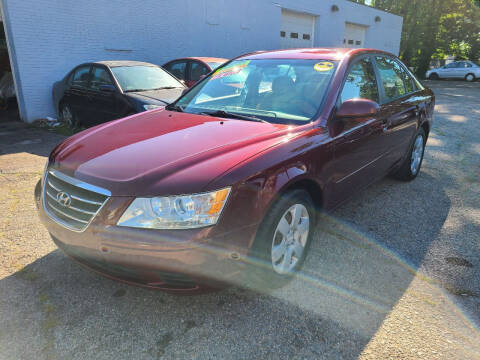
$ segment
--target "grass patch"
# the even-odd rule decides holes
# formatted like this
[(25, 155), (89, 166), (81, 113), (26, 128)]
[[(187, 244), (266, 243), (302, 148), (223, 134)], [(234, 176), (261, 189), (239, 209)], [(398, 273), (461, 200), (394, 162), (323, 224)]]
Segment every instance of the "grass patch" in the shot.
[(45, 315), (46, 318), (42, 325), (42, 327), (45, 331), (49, 331), (52, 330), (60, 324), (58, 319), (55, 315), (55, 307), (54, 305), (50, 303), (50, 301), (48, 297), (45, 293), (41, 293), (39, 296), (39, 300), (42, 305)]
[(25, 280), (32, 281), (38, 280), (40, 277), (40, 275), (33, 270), (28, 269), (26, 268), (22, 268), (17, 274), (20, 278)]
[(46, 303), (48, 300), (48, 296), (46, 294), (42, 293), (39, 295), (39, 299), (41, 303)]
[[(39, 129), (44, 130), (62, 135), (67, 136), (71, 136), (86, 129), (83, 127), (79, 127), (71, 128), (65, 123), (61, 122), (56, 126), (52, 126), (50, 122), (49, 122), (44, 119), (39, 119), (30, 124), (27, 125), (28, 128)], [(57, 122), (53, 124), (58, 124)]]

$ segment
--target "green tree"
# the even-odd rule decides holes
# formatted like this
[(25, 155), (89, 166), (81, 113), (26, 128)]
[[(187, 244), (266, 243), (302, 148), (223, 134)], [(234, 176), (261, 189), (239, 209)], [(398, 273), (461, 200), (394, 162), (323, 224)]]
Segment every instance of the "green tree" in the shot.
[[(404, 20), (400, 53), (400, 57), (408, 66), (413, 67), (418, 75), (423, 76), (430, 65), (432, 58), (442, 59), (449, 55), (461, 58), (468, 58), (472, 60), (478, 60), (480, 56), (480, 10), (473, 5), (480, 2), (479, 0), (372, 0), (369, 5), (402, 16)], [(360, 0), (351, 0), (360, 3), (365, 3)]]

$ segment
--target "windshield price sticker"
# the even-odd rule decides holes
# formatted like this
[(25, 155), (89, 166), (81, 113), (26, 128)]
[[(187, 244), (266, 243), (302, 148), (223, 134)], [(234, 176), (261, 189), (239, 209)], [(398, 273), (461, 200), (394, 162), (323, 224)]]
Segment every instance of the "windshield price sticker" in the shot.
[(215, 72), (212, 77), (212, 80), (221, 78), (240, 73), (243, 69), (247, 67), (250, 62), (250, 60), (245, 60), (247, 61), (236, 62), (231, 64), (216, 71)]
[(319, 72), (324, 72), (329, 71), (333, 69), (334, 65), (332, 62), (320, 62), (314, 65), (314, 70), (318, 71)]

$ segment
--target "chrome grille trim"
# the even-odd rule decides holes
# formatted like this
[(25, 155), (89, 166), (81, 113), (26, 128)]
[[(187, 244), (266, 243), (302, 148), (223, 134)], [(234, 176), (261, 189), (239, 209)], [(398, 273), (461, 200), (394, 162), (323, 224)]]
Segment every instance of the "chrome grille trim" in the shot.
[[(45, 211), (49, 217), (60, 225), (74, 232), (83, 232), (93, 220), (107, 201), (111, 195), (111, 191), (89, 184), (68, 176), (56, 170), (47, 170), (44, 175), (43, 188), (43, 206)], [(71, 203), (65, 206), (58, 201), (56, 196), (58, 192), (65, 192), (71, 197)]]
[(49, 170), (49, 173), (55, 177), (66, 182), (83, 189), (96, 193), (106, 196), (111, 196), (111, 192), (106, 189), (89, 184), (74, 178), (68, 176), (62, 173), (52, 169), (53, 170)]
[(56, 212), (62, 215), (78, 222), (85, 223), (83, 224), (88, 224), (88, 221), (87, 221), (80, 219), (74, 217), (60, 210), (51, 203), (52, 202), (47, 201), (48, 205)]
[(89, 204), (96, 205), (100, 205), (100, 206), (104, 203), (100, 202), (91, 201), (89, 200), (80, 198), (73, 195), (71, 197), (76, 200)]
[[(95, 212), (88, 211), (80, 209), (71, 205), (70, 204), (69, 209), (70, 209), (86, 214), (91, 215), (95, 215)], [(47, 190), (45, 192), (47, 196), (51, 198), (52, 200), (56, 202), (57, 201), (55, 197)], [(100, 205), (102, 204), (100, 203), (96, 203)], [(72, 198), (74, 197), (72, 196), (71, 196)], [(58, 191), (60, 191), (59, 189)], [(48, 200), (47, 201), (48, 203)]]

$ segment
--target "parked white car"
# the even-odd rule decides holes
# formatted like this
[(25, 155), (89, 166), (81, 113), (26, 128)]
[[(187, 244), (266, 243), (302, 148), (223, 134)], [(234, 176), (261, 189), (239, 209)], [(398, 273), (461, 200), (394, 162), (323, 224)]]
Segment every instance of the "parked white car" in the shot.
[(480, 66), (470, 61), (457, 61), (448, 64), (442, 67), (429, 70), (426, 74), (426, 78), (433, 80), (444, 79), (464, 79), (467, 81), (472, 82), (480, 78)]

